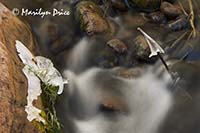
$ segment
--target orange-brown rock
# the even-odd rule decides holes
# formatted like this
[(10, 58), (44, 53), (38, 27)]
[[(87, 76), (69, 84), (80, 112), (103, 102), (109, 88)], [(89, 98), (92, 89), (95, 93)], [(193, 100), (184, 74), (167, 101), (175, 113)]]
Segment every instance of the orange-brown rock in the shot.
[(0, 107), (0, 133), (31, 133), (38, 132), (33, 126), (26, 118), (26, 114), (24, 110), (24, 106), (26, 105), (27, 87), (27, 81), (22, 72), (23, 65), (17, 55), (15, 47), (15, 40), (19, 40), (26, 44), (28, 48), (34, 51), (35, 46), (33, 37), (29, 27), (11, 13), (4, 5), (0, 3), (0, 69)]

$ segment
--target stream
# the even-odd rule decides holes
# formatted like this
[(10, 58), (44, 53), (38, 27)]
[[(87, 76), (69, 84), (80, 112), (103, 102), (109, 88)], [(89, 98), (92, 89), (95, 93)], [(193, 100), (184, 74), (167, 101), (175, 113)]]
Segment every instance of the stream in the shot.
[[(0, 0), (11, 9), (17, 8), (20, 12), (22, 8), (32, 10), (43, 8), (44, 11), (50, 11), (54, 9), (61, 11), (68, 11), (67, 15), (54, 16), (48, 15), (43, 17), (30, 15), (17, 17), (29, 24), (38, 44), (38, 49), (42, 56), (50, 58), (61, 72), (63, 76), (69, 80), (69, 84), (65, 86), (64, 94), (58, 97), (56, 108), (58, 117), (62, 124), (62, 132), (65, 133), (200, 133), (200, 103), (200, 33), (200, 4), (199, 0), (192, 0), (193, 5), (195, 32), (191, 24), (190, 7), (187, 0), (168, 0), (164, 1), (154, 0), (143, 0), (140, 2), (137, 0), (94, 0), (90, 1), (84, 0), (61, 0), (57, 1), (53, 0), (33, 0), (29, 1), (23, 0)], [(142, 29), (160, 45), (166, 53), (160, 54), (170, 69), (167, 71), (158, 56), (148, 58), (151, 52), (143, 34), (137, 30), (138, 26)], [(171, 73), (176, 74), (176, 78), (172, 78)]]

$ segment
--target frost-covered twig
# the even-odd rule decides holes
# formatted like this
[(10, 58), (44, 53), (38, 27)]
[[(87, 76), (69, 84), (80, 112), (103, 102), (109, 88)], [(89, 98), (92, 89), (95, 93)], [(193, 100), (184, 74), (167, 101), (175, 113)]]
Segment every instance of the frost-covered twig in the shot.
[(154, 56), (158, 55), (158, 53), (166, 53), (164, 51), (157, 42), (153, 39), (146, 33), (140, 28), (137, 28), (144, 36), (150, 48), (151, 54), (149, 56), (150, 59), (153, 55)]
[(165, 52), (155, 40), (146, 33), (140, 28), (138, 27), (137, 29), (143, 34), (149, 46), (151, 53), (149, 56), (150, 59), (152, 56), (158, 56), (164, 65), (168, 72), (169, 70), (168, 65), (167, 65), (162, 56), (161, 53), (165, 53)]

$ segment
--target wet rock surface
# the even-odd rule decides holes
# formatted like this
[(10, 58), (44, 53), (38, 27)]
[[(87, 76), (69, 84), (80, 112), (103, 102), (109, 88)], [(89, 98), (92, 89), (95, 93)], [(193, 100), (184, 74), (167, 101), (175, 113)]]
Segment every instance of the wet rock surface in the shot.
[(104, 33), (108, 32), (109, 28), (109, 27), (108, 23), (106, 19), (103, 18), (106, 16), (103, 16), (103, 11), (94, 3), (90, 1), (81, 1), (83, 2), (79, 2), (76, 6), (77, 13), (76, 13), (78, 16), (78, 20), (80, 21), (81, 29), (87, 32), (88, 35), (91, 35), (100, 33)]
[(140, 35), (136, 37), (134, 41), (135, 42), (135, 46), (133, 47), (136, 47), (137, 51), (136, 49), (136, 55), (138, 59), (144, 60), (148, 60), (149, 58), (150, 53), (150, 49), (148, 44), (144, 37), (145, 36)]
[(106, 43), (117, 52), (122, 53), (123, 53), (127, 51), (127, 47), (123, 42), (118, 39), (113, 39), (109, 41)]
[[(173, 65), (172, 66), (172, 71), (177, 72), (181, 78), (179, 82), (178, 86), (174, 92), (175, 98), (175, 102), (171, 111), (172, 115), (168, 115), (166, 120), (164, 121), (165, 125), (163, 125), (163, 128), (159, 131), (163, 133), (168, 133), (168, 132), (172, 133), (181, 132), (196, 132), (198, 133), (199, 129), (195, 123), (199, 121), (199, 117), (197, 118), (195, 114), (199, 112), (200, 111), (200, 107), (198, 102), (199, 100), (199, 70), (195, 69), (200, 66), (199, 65), (199, 61), (195, 62), (191, 62), (179, 61)], [(173, 121), (181, 121), (181, 123), (175, 126), (173, 123), (175, 122)], [(185, 116), (185, 118), (184, 119), (181, 117)]]
[(166, 16), (161, 12), (159, 11), (151, 13), (147, 16), (153, 21), (151, 22), (157, 23), (161, 23), (165, 24), (167, 20)]
[(159, 0), (131, 0), (131, 1), (133, 4), (134, 5), (139, 8), (145, 10), (145, 9), (149, 11), (150, 9), (150, 11), (153, 10), (157, 10), (159, 7), (161, 3), (161, 1)]
[(182, 15), (177, 18), (175, 19), (177, 20), (168, 23), (167, 27), (172, 30), (176, 31), (184, 29), (188, 27), (189, 27), (189, 19), (184, 15)]
[(160, 8), (163, 13), (169, 18), (175, 18), (180, 15), (182, 14), (181, 9), (168, 2), (162, 2), (161, 7)]

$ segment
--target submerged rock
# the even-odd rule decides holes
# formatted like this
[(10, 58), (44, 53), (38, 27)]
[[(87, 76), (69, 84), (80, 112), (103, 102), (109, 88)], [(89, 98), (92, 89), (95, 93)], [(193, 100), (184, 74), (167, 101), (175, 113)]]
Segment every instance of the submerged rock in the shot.
[(162, 12), (158, 11), (156, 12), (151, 13), (147, 16), (151, 19), (152, 22), (157, 23), (163, 23), (163, 24), (167, 22), (167, 18), (166, 17)]
[(151, 10), (149, 11), (154, 10), (160, 9), (159, 8), (161, 1), (162, 0), (131, 0), (132, 3), (130, 3), (142, 10)]
[(116, 96), (111, 93), (107, 92), (103, 92), (101, 93), (100, 94), (101, 99), (100, 103), (101, 101), (99, 108), (100, 111), (103, 111), (109, 113), (107, 112), (122, 113), (127, 113), (128, 111), (128, 106), (126, 101), (119, 96)]
[(107, 42), (107, 44), (117, 52), (119, 53), (123, 53), (127, 51), (127, 47), (121, 40), (117, 39), (113, 39)]
[(131, 79), (140, 77), (143, 73), (144, 71), (142, 65), (141, 67), (137, 67), (128, 69), (124, 68), (117, 68), (115, 71), (117, 77), (126, 78), (127, 79)]
[(124, 0), (110, 0), (108, 1), (112, 4), (110, 5), (117, 9), (122, 10), (127, 10), (127, 7)]
[[(199, 82), (200, 75), (199, 77), (200, 71), (198, 68), (200, 67), (200, 63), (199, 61), (193, 62), (181, 61), (177, 61), (177, 62), (172, 65), (171, 64), (171, 69), (173, 72), (177, 72), (181, 79), (180, 78), (180, 83), (181, 87), (186, 88), (184, 89), (188, 89), (186, 90), (192, 94), (193, 91), (198, 91), (199, 87), (200, 83)], [(197, 87), (198, 89), (196, 89)]]
[(38, 38), (39, 44), (40, 44), (40, 48), (44, 55), (48, 57), (55, 57), (55, 59), (58, 55), (60, 53), (63, 51), (72, 47), (74, 43), (76, 43), (80, 36), (78, 33), (75, 20), (73, 17), (72, 12), (72, 8), (69, 2), (59, 1), (57, 1), (53, 3), (53, 5), (49, 8), (53, 9), (54, 8), (60, 10), (62, 9), (70, 12), (71, 14), (67, 16), (50, 16), (52, 15), (47, 16), (39, 22), (39, 26), (35, 26), (34, 29)]
[(189, 27), (189, 20), (187, 16), (183, 15), (180, 16), (175, 20), (171, 22), (168, 23), (167, 26), (169, 29), (176, 31), (184, 29), (188, 27)]
[(98, 54), (97, 55), (94, 60), (98, 67), (105, 68), (110, 68), (114, 67), (118, 65), (118, 59), (114, 52), (115, 51), (113, 51), (109, 49), (106, 49), (102, 51)]

